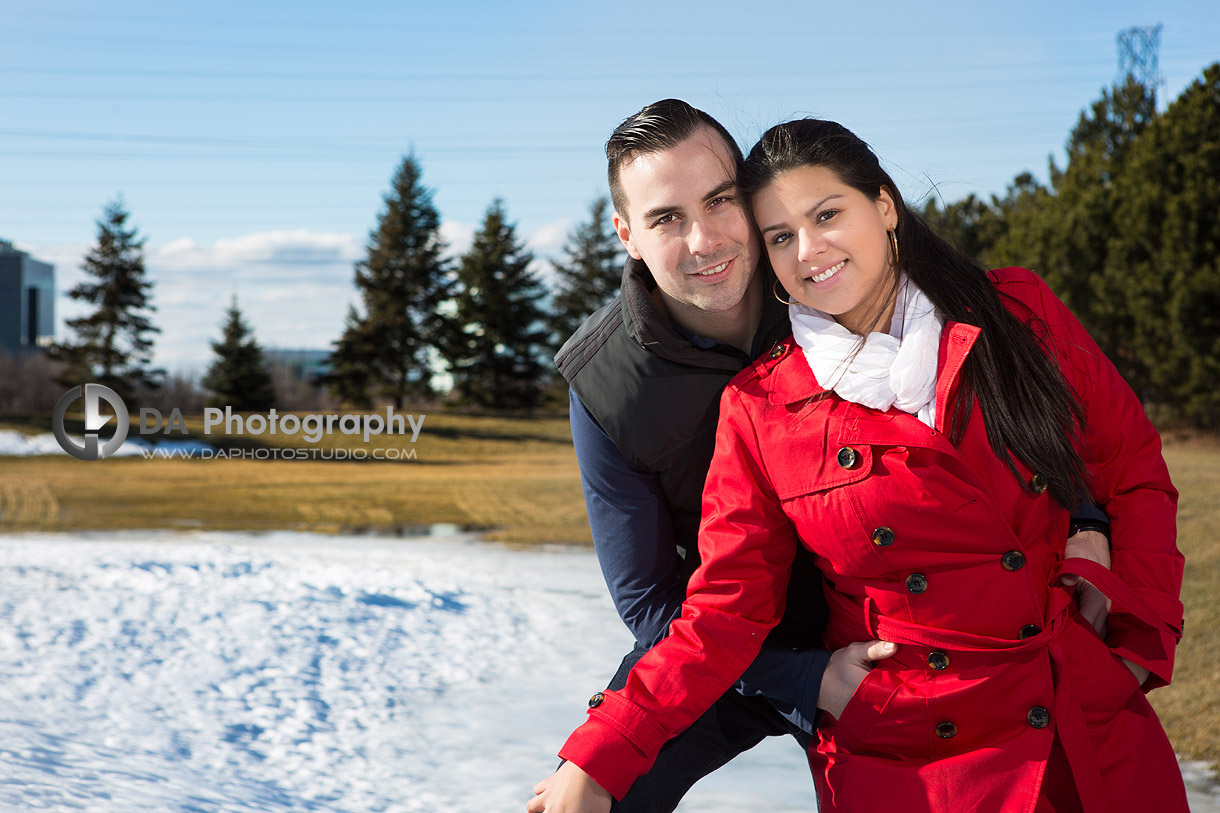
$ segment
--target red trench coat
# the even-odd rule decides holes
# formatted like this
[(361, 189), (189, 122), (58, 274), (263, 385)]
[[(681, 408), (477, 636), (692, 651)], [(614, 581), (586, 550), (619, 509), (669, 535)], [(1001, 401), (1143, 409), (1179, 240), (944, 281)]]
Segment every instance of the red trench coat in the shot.
[[(979, 328), (950, 322), (942, 332), (935, 431), (905, 412), (870, 410), (823, 391), (791, 338), (736, 378), (723, 395), (715, 458), (706, 483), (700, 539), (702, 565), (692, 578), (686, 603), (669, 636), (640, 661), (622, 691), (595, 694), (589, 718), (560, 751), (618, 798), (650, 766), (662, 744), (696, 718), (741, 674), (782, 612), (789, 568), (797, 543), (817, 554), (832, 615), (825, 642), (831, 649), (879, 636), (900, 646), (865, 677), (838, 721), (826, 714), (810, 756), (822, 810), (1034, 811), (1046, 777), (1077, 789), (1086, 811), (1187, 810), (1181, 775), (1168, 738), (1120, 654), (1152, 671), (1143, 691), (1169, 683), (1182, 621), (1180, 588), (1184, 561), (1175, 544), (1176, 500), (1156, 435), (1134, 395), (1076, 320), (1036, 275), (1023, 269), (1003, 269), (991, 277), (1018, 316), (1040, 318), (1065, 376), (1085, 405), (1088, 425), (1081, 452), (1091, 475), (1095, 499), (1112, 519), (1112, 573), (1090, 563), (1071, 568), (1104, 589), (1114, 602), (1104, 642), (1077, 613), (1073, 595), (1059, 584), (1069, 517), (1028, 469), (1017, 480), (991, 451), (978, 408), (957, 448), (942, 433), (947, 407)], [(1046, 773), (1053, 742), (1060, 756)]]

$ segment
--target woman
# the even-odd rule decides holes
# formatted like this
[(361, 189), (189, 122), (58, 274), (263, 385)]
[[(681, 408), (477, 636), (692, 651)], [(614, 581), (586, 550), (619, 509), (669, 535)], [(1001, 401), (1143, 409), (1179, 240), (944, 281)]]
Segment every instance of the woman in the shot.
[[(782, 612), (789, 565), (798, 543), (815, 552), (832, 616), (825, 641), (832, 650), (877, 638), (896, 644), (896, 652), (867, 671), (839, 716), (824, 714), (810, 757), (822, 810), (1137, 811), (1188, 810), (1177, 759), (1143, 692), (1168, 683), (1183, 616), (1179, 595), (1183, 561), (1174, 543), (1176, 498), (1153, 430), (1134, 395), (1077, 322), (1035, 274), (1020, 268), (988, 273), (933, 234), (907, 206), (867, 145), (836, 123), (803, 119), (772, 127), (749, 154), (741, 179), (777, 278), (790, 295), (794, 336), (733, 381), (722, 400), (716, 455), (705, 486), (700, 569), (692, 578), (682, 618), (633, 671), (623, 691), (595, 694), (589, 718), (560, 752), (570, 763), (539, 787), (530, 811), (605, 810), (648, 766), (665, 740), (688, 724), (738, 677)], [(1064, 554), (1069, 508), (1084, 490), (1112, 519), (1113, 568)], [(1109, 617), (1090, 625), (1064, 582), (1084, 578), (1114, 602)]]

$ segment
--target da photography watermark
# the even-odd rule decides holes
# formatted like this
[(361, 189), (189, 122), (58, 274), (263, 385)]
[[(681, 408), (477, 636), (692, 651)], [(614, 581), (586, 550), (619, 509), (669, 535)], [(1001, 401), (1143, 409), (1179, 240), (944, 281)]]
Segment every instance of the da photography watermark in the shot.
[[(367, 445), (376, 434), (410, 435), (410, 443), (416, 443), (427, 415), (397, 413), (392, 406), (386, 407), (385, 414), (309, 414), (281, 413), (274, 409), (265, 414), (235, 414), (229, 406), (206, 408), (203, 413), (203, 435), (210, 438), (213, 428), (220, 426), (225, 435), (264, 436), (300, 436), (306, 443), (317, 444), (325, 437), (335, 433), (360, 436)], [(103, 385), (91, 383), (72, 388), (59, 399), (53, 414), (53, 432), (60, 446), (69, 454), (83, 460), (95, 460), (114, 455), (127, 438), (130, 420), (128, 408), (119, 395)], [(398, 460), (417, 459), (413, 450), (374, 449), (372, 454), (363, 449), (314, 449), (270, 448), (258, 450), (167, 450), (166, 457), (225, 459), (237, 456), (250, 459), (298, 459), (317, 458), (317, 452), (323, 452), (322, 459), (373, 459)], [(137, 426), (139, 435), (190, 436), (180, 408), (173, 407), (167, 417), (157, 408), (140, 408)], [(86, 433), (83, 444), (68, 435), (64, 424), (68, 408), (83, 397), (85, 401)], [(103, 442), (97, 433), (110, 421), (117, 418), (114, 435)], [(100, 401), (106, 401), (115, 414), (102, 416)], [(161, 449), (144, 449), (144, 457), (148, 458)]]
[[(392, 434), (405, 434), (409, 423), (411, 431), (411, 442), (415, 443), (426, 415), (396, 414), (392, 406), (387, 406), (384, 419), (380, 414), (308, 414), (300, 416), (290, 413), (281, 415), (273, 408), (266, 415), (254, 414), (245, 416), (233, 413), (227, 405), (223, 411), (218, 408), (204, 408), (204, 434), (210, 434), (211, 428), (223, 422), (225, 434), (276, 435), (294, 435), (301, 433), (306, 442), (317, 443), (325, 436), (334, 433), (336, 426), (342, 435), (362, 435), (365, 443), (370, 442), (371, 437), (388, 431)], [(157, 421), (161, 421), (161, 414), (155, 410), (140, 409), (141, 434), (144, 432), (145, 412), (154, 413)], [(171, 414), (171, 422), (175, 414), (181, 421), (181, 414), (175, 409)]]
[[(54, 409), (52, 419), (52, 430), (57, 441), (67, 454), (82, 460), (95, 460), (113, 455), (120, 448), (127, 436), (129, 425), (129, 414), (125, 404), (118, 394), (108, 387), (94, 383), (87, 383), (71, 389), (60, 398)], [(67, 434), (64, 422), (68, 407), (83, 397), (85, 401), (85, 434), (82, 446)], [(98, 432), (110, 421), (117, 418), (113, 436), (100, 446)], [(100, 409), (101, 399), (109, 403), (115, 414), (102, 416)]]

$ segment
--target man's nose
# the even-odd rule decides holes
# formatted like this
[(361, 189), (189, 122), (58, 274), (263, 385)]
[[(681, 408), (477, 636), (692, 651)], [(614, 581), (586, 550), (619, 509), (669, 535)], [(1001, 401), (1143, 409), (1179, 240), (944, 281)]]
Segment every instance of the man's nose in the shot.
[(712, 254), (720, 245), (721, 237), (719, 230), (713, 225), (702, 219), (695, 219), (691, 223), (688, 235), (688, 249), (691, 254), (698, 255)]

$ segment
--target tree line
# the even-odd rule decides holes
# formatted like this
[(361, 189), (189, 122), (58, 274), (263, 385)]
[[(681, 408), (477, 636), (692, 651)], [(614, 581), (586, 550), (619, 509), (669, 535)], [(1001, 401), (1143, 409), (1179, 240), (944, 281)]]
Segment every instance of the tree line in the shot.
[[(1082, 321), (1157, 418), (1214, 430), (1220, 423), (1220, 211), (1220, 63), (1209, 68), (1160, 114), (1154, 90), (1130, 78), (1108, 89), (1084, 111), (1067, 139), (1065, 166), (1050, 158), (1046, 185), (1023, 171), (1001, 195), (944, 202), (930, 197), (922, 214), (989, 268), (1020, 264), (1038, 270)], [(489, 408), (531, 408), (544, 401), (552, 374), (548, 358), (587, 315), (616, 295), (624, 255), (612, 226), (609, 200), (595, 199), (585, 221), (569, 234), (561, 259), (551, 261), (555, 283), (547, 291), (500, 198), (491, 203), (468, 251), (452, 258), (440, 231), (440, 216), (414, 154), (402, 159), (353, 277), (360, 302), (348, 309), (343, 333), (334, 344), (327, 384), (343, 403), (358, 407), (432, 399), (438, 377), (451, 377), (453, 401)], [(98, 224), (98, 242), (83, 263), (92, 279), (73, 288), (68, 295), (96, 306), (91, 315), (67, 321), (77, 338), (51, 350), (63, 365), (63, 383), (95, 380), (124, 393), (155, 385), (163, 373), (152, 368), (151, 284), (143, 276), (142, 246), (119, 201), (108, 206)], [(211, 343), (216, 357), (202, 383), (216, 401), (249, 410), (267, 409), (272, 398), (266, 364), (235, 299), (226, 316), (221, 341)]]
[[(334, 342), (325, 383), (342, 403), (365, 409), (380, 401), (397, 406), (438, 396), (434, 382), (447, 374), (453, 383), (446, 396), (456, 403), (496, 409), (530, 409), (548, 397), (549, 357), (588, 314), (613, 298), (618, 288), (624, 255), (612, 226), (609, 200), (600, 197), (591, 204), (588, 220), (572, 231), (559, 259), (550, 261), (556, 283), (549, 291), (534, 269), (535, 258), (520, 239), (501, 199), (492, 200), (468, 251), (449, 258), (432, 192), (421, 182), (422, 166), (412, 154), (401, 160), (366, 248), (366, 257), (355, 264), (354, 281), (360, 304), (349, 307), (342, 335)], [(66, 321), (76, 338), (52, 347), (48, 355), (59, 364), (58, 382), (67, 387), (88, 379), (109, 386), (126, 399), (156, 391), (166, 372), (151, 366), (154, 333), (152, 290), (143, 266), (143, 240), (127, 222), (129, 216), (120, 199), (108, 204), (97, 224), (97, 241), (82, 265), (89, 277), (67, 294), (94, 307), (89, 315)], [(240, 411), (265, 411), (276, 401), (271, 373), (235, 295), (223, 321), (221, 340), (210, 342), (215, 358), (201, 382), (211, 404), (226, 404)]]
[(948, 204), (928, 200), (923, 214), (987, 267), (1022, 265), (1038, 270), (1087, 328), (1156, 418), (1213, 430), (1220, 428), (1220, 65), (1213, 64), (1159, 114), (1154, 90), (1132, 79), (1108, 89), (1082, 113), (1067, 140), (1065, 166), (1049, 161), (1049, 183), (1041, 184), (1028, 173), (1018, 174), (1004, 195), (983, 200), (971, 195)]

